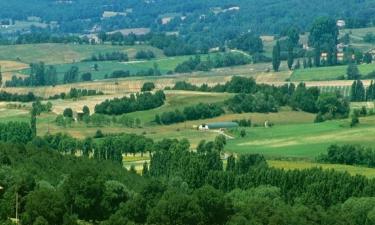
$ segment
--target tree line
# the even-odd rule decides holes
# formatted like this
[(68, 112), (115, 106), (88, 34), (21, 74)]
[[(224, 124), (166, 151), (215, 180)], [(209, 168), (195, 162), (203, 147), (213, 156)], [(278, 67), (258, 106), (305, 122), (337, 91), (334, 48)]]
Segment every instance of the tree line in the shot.
[(349, 103), (347, 99), (339, 93), (320, 93), (319, 89), (315, 87), (307, 88), (303, 82), (296, 86), (294, 83), (285, 84), (279, 87), (261, 84), (257, 84), (254, 79), (250, 78), (240, 77), (235, 76), (229, 81), (224, 84), (220, 84), (210, 87), (208, 85), (204, 84), (199, 87), (183, 81), (181, 82), (177, 82), (172, 89), (177, 90), (203, 91), (208, 92), (222, 92), (237, 93), (234, 97), (226, 101), (226, 106), (232, 111), (237, 113), (244, 112), (277, 112), (280, 106), (289, 106), (293, 109), (317, 114), (316, 122), (320, 122), (326, 120), (349, 117)]
[(10, 93), (3, 91), (1, 91), (0, 94), (0, 101), (9, 101), (26, 102), (31, 102), (35, 101), (40, 98), (36, 96), (31, 92), (30, 92), (27, 94)]
[[(38, 224), (77, 225), (79, 220), (103, 225), (124, 224), (155, 224), (159, 225), (186, 224), (203, 224), (214, 225), (259, 223), (264, 224), (336, 224), (339, 220), (343, 225), (372, 223), (374, 203), (372, 198), (375, 194), (374, 181), (362, 176), (352, 176), (347, 173), (319, 169), (289, 170), (276, 169), (268, 166), (264, 157), (260, 155), (229, 156), (225, 165), (221, 159), (220, 154), (226, 141), (224, 136), (219, 136), (213, 141), (201, 141), (198, 145), (196, 151), (190, 151), (190, 144), (187, 140), (165, 139), (156, 142), (140, 136), (128, 134), (105, 137), (95, 144), (93, 139), (88, 138), (77, 143), (70, 143), (75, 139), (61, 134), (32, 138), (27, 145), (0, 142), (0, 174), (2, 190), (0, 194), (0, 221), (4, 224), (11, 224), (8, 219), (15, 216), (15, 199), (18, 198), (18, 211), (21, 222), (26, 225)], [(123, 150), (131, 154), (132, 149), (152, 149), (151, 161), (143, 165), (142, 176), (135, 174), (134, 169), (126, 171), (119, 162)], [(77, 157), (74, 153), (76, 148), (82, 148), (82, 157)]]
[(158, 124), (162, 124), (167, 125), (186, 121), (204, 119), (213, 118), (221, 115), (224, 114), (224, 110), (217, 104), (208, 104), (198, 103), (200, 104), (185, 107), (182, 111), (178, 110), (178, 109), (174, 111), (164, 112), (160, 115), (156, 114), (154, 121)]
[(94, 61), (92, 62), (99, 61), (114, 61), (125, 62), (129, 61), (129, 57), (127, 53), (122, 52), (118, 51), (114, 51), (114, 52), (101, 53), (93, 54), (91, 57), (91, 58), (83, 60), (84, 61)]
[(335, 164), (356, 165), (366, 166), (371, 168), (375, 167), (375, 150), (361, 146), (349, 145), (341, 145), (343, 146), (335, 145), (331, 145), (327, 150), (327, 152), (319, 156), (317, 159), (318, 162), (331, 163)]
[(118, 115), (131, 112), (147, 110), (159, 107), (163, 105), (165, 100), (165, 95), (163, 91), (156, 91), (155, 94), (149, 93), (151, 92), (138, 93), (135, 95), (131, 93), (130, 97), (116, 98), (111, 100), (107, 100), (95, 106), (95, 112), (101, 114), (114, 115)]
[(350, 95), (351, 101), (355, 102), (372, 101), (375, 99), (375, 85), (373, 80), (372, 79), (370, 85), (366, 88), (361, 80), (357, 80), (355, 81), (354, 81), (351, 87)]
[(175, 71), (177, 73), (189, 73), (195, 71), (209, 71), (214, 68), (228, 67), (232, 66), (249, 64), (251, 62), (250, 58), (242, 53), (238, 53), (230, 52), (231, 53), (226, 53), (214, 54), (211, 58), (211, 55), (208, 55), (207, 59), (203, 60), (202, 60), (200, 56), (196, 56), (185, 61), (181, 63), (176, 66)]

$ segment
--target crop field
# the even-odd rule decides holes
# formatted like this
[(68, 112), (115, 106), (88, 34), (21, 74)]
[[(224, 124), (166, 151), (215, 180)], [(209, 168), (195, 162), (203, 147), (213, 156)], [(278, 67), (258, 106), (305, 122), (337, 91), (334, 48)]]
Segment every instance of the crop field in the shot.
[(366, 146), (373, 146), (373, 137), (375, 134), (375, 117), (360, 118), (360, 125), (353, 128), (349, 128), (349, 120), (330, 121), (316, 124), (312, 123), (289, 125), (277, 125), (272, 128), (259, 127), (246, 129), (247, 134), (245, 138), (239, 138), (239, 135), (236, 139), (229, 141), (225, 150), (240, 153), (258, 153), (263, 154), (269, 157), (284, 157), (288, 158), (292, 157), (301, 158), (313, 159), (321, 153), (325, 152), (328, 146), (332, 144), (358, 144)]
[(344, 97), (350, 97), (351, 86), (321, 86), (319, 87), (318, 87), (321, 93), (333, 93), (337, 92), (341, 93)]
[(135, 54), (138, 50), (151, 50), (155, 53), (157, 57), (163, 57), (162, 51), (158, 49), (148, 46), (143, 45), (127, 46), (99, 45), (73, 44), (35, 44), (13, 45), (8, 45), (0, 46), (0, 60), (8, 60), (21, 62), (26, 63), (39, 62), (41, 61), (47, 64), (58, 64), (71, 63), (78, 62), (82, 60), (90, 57), (94, 54), (111, 52), (116, 51), (124, 52), (128, 54), (130, 58), (133, 58)]
[(347, 172), (351, 174), (352, 175), (362, 175), (371, 178), (375, 178), (375, 168), (369, 168), (365, 167), (355, 166), (336, 164), (327, 164), (317, 163), (305, 161), (291, 161), (271, 160), (267, 160), (268, 164), (272, 167), (289, 170), (299, 170), (313, 168), (321, 168), (327, 170), (333, 170), (341, 172)]
[[(346, 74), (347, 65), (343, 66), (323, 67), (315, 68), (303, 69), (295, 70), (292, 75), (291, 77), (291, 81), (314, 81), (335, 80), (342, 79)], [(375, 64), (363, 64), (358, 66), (359, 70), (362, 75), (366, 75), (371, 72), (375, 70)]]

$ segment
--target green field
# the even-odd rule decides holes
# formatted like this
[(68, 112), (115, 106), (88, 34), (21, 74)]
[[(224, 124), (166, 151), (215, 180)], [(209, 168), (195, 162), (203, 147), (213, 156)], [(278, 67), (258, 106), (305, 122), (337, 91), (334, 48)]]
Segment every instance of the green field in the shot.
[(84, 59), (89, 58), (94, 54), (102, 53), (106, 53), (110, 52), (117, 51), (123, 52), (128, 54), (130, 58), (133, 58), (136, 52), (141, 49), (146, 50), (152, 50), (156, 55), (159, 58), (164, 56), (161, 50), (148, 46), (144, 45), (126, 46), (100, 45), (74, 44), (26, 44), (22, 45), (10, 45), (0, 46), (0, 60), (11, 60), (18, 61), (26, 63), (39, 62), (41, 61), (47, 64), (58, 64), (78, 62)]
[(272, 167), (284, 169), (289, 170), (299, 170), (313, 168), (320, 168), (328, 170), (333, 170), (341, 172), (347, 172), (351, 174), (352, 175), (361, 175), (366, 176), (370, 178), (375, 178), (375, 168), (369, 168), (365, 167), (355, 166), (336, 164), (328, 164), (316, 163), (304, 161), (291, 161), (271, 160), (267, 160), (268, 164)]
[[(138, 61), (122, 62), (114, 61), (92, 62), (80, 62), (76, 63), (55, 65), (57, 69), (59, 76), (59, 80), (62, 80), (65, 72), (69, 70), (73, 66), (78, 66), (80, 73), (89, 72), (92, 74), (94, 80), (104, 79), (105, 75), (109, 75), (113, 72), (119, 70), (130, 71), (131, 74), (134, 74), (140, 71), (146, 71), (153, 68), (155, 63), (156, 63), (161, 73), (165, 74), (169, 71), (174, 71), (177, 65), (190, 58), (190, 56), (180, 56), (176, 57), (171, 57), (151, 60), (145, 61)], [(94, 63), (98, 65), (98, 72), (93, 69)]]
[[(343, 66), (323, 67), (315, 68), (303, 69), (299, 69), (294, 71), (291, 77), (291, 81), (316, 81), (333, 80), (342, 79), (342, 77), (346, 76), (346, 74), (347, 66), (345, 65)], [(362, 75), (366, 75), (371, 72), (375, 70), (375, 64), (363, 64), (358, 66), (359, 70)]]
[(236, 133), (236, 139), (230, 141), (226, 147), (227, 151), (239, 153), (258, 153), (263, 154), (269, 157), (284, 157), (288, 158), (293, 157), (300, 158), (313, 159), (321, 153), (325, 152), (328, 146), (335, 144), (357, 144), (367, 146), (373, 146), (374, 142), (373, 136), (375, 135), (375, 117), (360, 118), (360, 125), (354, 128), (349, 128), (349, 120), (330, 121), (316, 124), (312, 123), (274, 126), (273, 128), (267, 128), (259, 127), (246, 129), (248, 135), (244, 138), (240, 138)]

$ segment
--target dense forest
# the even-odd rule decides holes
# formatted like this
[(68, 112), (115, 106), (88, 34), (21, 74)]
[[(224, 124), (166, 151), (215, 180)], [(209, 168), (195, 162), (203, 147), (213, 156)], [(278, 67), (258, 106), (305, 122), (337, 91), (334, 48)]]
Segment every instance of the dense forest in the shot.
[[(230, 155), (225, 166), (219, 156), (226, 142), (225, 136), (219, 136), (212, 142), (200, 141), (196, 152), (189, 151), (190, 143), (186, 140), (165, 139), (155, 142), (137, 135), (108, 136), (96, 141), (90, 138), (80, 141), (62, 134), (34, 137), (26, 124), (2, 124), (28, 133), (11, 133), (12, 128), (1, 132), (23, 138), (16, 145), (17, 139), (2, 139), (0, 146), (0, 210), (0, 220), (2, 224), (11, 224), (8, 218), (15, 218), (16, 208), (23, 225), (42, 224), (75, 225), (79, 219), (100, 225), (147, 224), (163, 225), (184, 224), (203, 224), (207, 225), (230, 224), (283, 224), (294, 225), (336, 224), (339, 220), (342, 225), (361, 224), (374, 224), (374, 198), (375, 182), (362, 176), (351, 176), (346, 173), (316, 169), (286, 171), (269, 167), (262, 155), (242, 155), (239, 158)], [(135, 142), (133, 149), (149, 149), (152, 155), (150, 163), (145, 163), (141, 175), (137, 175), (132, 167), (129, 171), (122, 168), (119, 158), (121, 152), (114, 151)], [(80, 157), (76, 156), (77, 151), (84, 153)], [(94, 157), (88, 157), (93, 152)]]
[[(204, 43), (214, 42), (231, 39), (239, 33), (250, 31), (257, 33), (278, 33), (291, 25), (295, 25), (302, 30), (306, 29), (317, 16), (330, 16), (336, 19), (342, 18), (348, 20), (348, 27), (360, 27), (373, 23), (375, 6), (374, 1), (356, 0), (349, 0), (344, 3), (338, 0), (331, 1), (319, 0), (314, 2), (306, 0), (289, 0), (285, 1), (275, 0), (265, 0), (261, 1), (249, 0), (212, 0), (206, 1), (194, 0), (186, 2), (174, 0), (152, 1), (146, 1), (128, 0), (124, 1), (116, 0), (109, 2), (105, 0), (84, 0), (66, 1), (36, 0), (24, 1), (17, 0), (9, 2), (0, 2), (0, 8), (4, 9), (0, 13), (0, 19), (26, 20), (28, 16), (35, 16), (46, 22), (57, 21), (59, 25), (56, 29), (64, 33), (80, 33), (90, 30), (96, 25), (107, 31), (128, 28), (148, 27), (155, 31), (177, 31), (193, 42), (197, 41), (197, 37), (204, 39)], [(102, 19), (103, 11), (109, 11), (123, 13), (116, 16)], [(168, 23), (161, 22), (164, 17), (172, 17)]]

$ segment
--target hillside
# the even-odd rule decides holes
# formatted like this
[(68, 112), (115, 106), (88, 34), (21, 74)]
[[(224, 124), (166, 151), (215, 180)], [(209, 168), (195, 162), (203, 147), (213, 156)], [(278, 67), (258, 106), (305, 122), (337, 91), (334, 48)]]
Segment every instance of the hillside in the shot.
[[(0, 8), (4, 9), (0, 13), (0, 18), (4, 19), (11, 18), (17, 20), (26, 20), (29, 15), (39, 17), (46, 22), (57, 21), (60, 25), (61, 32), (81, 32), (85, 30), (89, 30), (98, 22), (104, 29), (113, 30), (125, 28), (151, 27), (155, 30), (180, 31), (192, 33), (193, 27), (198, 28), (195, 32), (202, 32), (203, 28), (208, 26), (210, 30), (205, 30), (207, 34), (212, 35), (226, 31), (244, 31), (251, 30), (255, 32), (270, 33), (276, 33), (292, 23), (298, 26), (302, 29), (306, 29), (316, 16), (331, 16), (337, 18), (353, 19), (353, 24), (372, 22), (369, 16), (373, 15), (375, 5), (375, 1), (363, 1), (349, 0), (344, 3), (338, 0), (330, 1), (320, 0), (314, 1), (302, 0), (265, 0), (261, 1), (249, 0), (238, 0), (234, 1), (224, 0), (212, 0), (206, 1), (194, 0), (186, 2), (175, 0), (153, 1), (119, 0), (111, 1), (111, 5), (106, 0), (86, 0), (64, 1), (34, 0), (26, 1), (15, 0), (10, 2), (0, 2)], [(110, 15), (120, 15), (114, 20), (112, 16), (100, 22), (98, 21), (105, 12)], [(163, 21), (174, 20), (170, 23), (162, 23), (162, 18), (169, 18)], [(184, 16), (184, 24), (180, 16)], [(199, 28), (199, 24), (205, 25)], [(224, 22), (227, 26), (223, 27)]]

